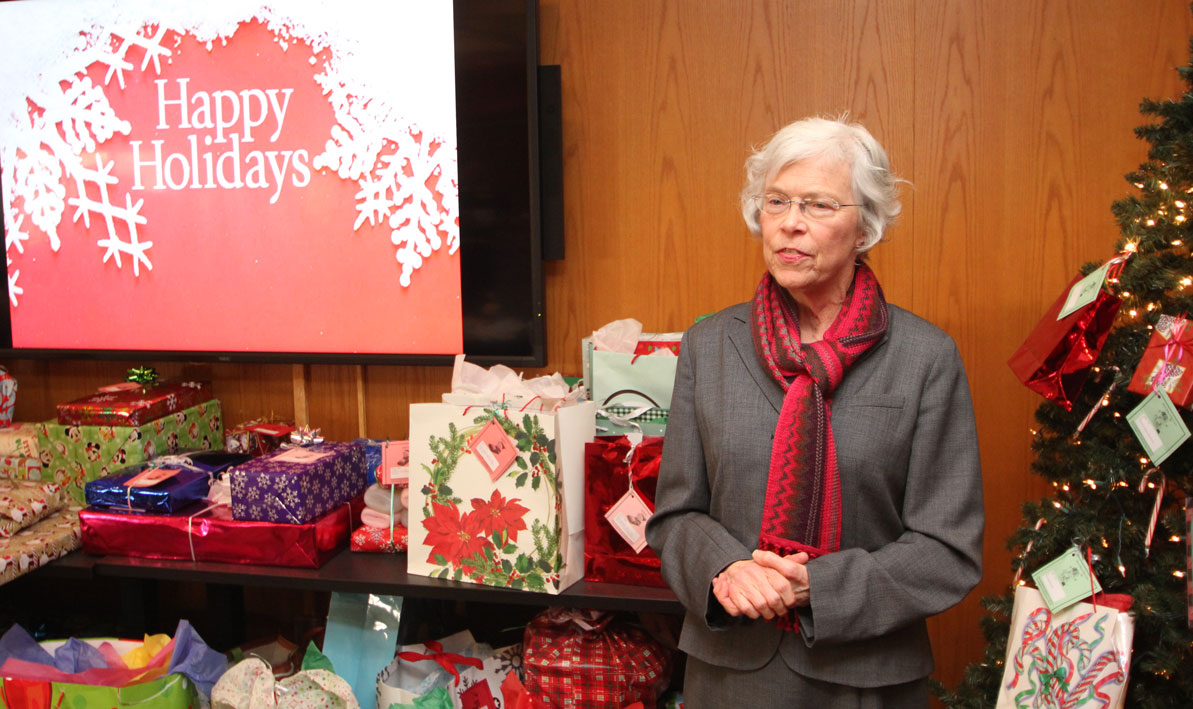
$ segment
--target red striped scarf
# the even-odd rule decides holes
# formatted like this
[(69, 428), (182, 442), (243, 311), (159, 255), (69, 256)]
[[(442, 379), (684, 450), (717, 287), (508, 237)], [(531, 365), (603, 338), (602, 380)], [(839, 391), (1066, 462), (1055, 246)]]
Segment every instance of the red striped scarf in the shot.
[[(871, 269), (860, 263), (839, 314), (819, 342), (801, 344), (796, 304), (792, 296), (767, 273), (759, 284), (750, 310), (755, 352), (766, 371), (786, 390), (773, 440), (759, 548), (786, 555), (804, 551), (814, 558), (840, 549), (842, 514), (840, 481), (831, 426), (831, 396), (852, 364), (884, 336), (888, 323), (888, 312), (882, 290)], [(798, 618), (793, 611), (775, 621), (786, 630), (798, 630)]]

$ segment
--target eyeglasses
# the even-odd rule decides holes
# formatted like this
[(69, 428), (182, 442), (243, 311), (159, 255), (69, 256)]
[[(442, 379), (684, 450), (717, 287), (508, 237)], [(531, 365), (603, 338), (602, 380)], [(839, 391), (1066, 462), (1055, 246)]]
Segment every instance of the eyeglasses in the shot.
[(810, 218), (819, 220), (833, 217), (842, 207), (863, 206), (860, 204), (843, 204), (829, 198), (797, 199), (789, 199), (775, 192), (753, 197), (760, 210), (772, 216), (782, 216), (788, 212), (792, 204), (798, 205), (802, 214)]

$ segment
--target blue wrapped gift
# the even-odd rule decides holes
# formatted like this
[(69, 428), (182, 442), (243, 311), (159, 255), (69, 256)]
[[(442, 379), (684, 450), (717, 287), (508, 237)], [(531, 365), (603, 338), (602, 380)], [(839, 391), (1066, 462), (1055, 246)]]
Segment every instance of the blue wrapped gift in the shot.
[[(219, 451), (204, 451), (184, 455), (162, 456), (124, 469), (111, 476), (88, 482), (85, 488), (86, 503), (92, 507), (141, 513), (172, 514), (206, 498), (212, 478), (221, 471), (247, 460), (250, 456)], [(166, 471), (167, 478), (146, 486), (129, 485), (130, 480), (154, 470)]]
[(382, 448), (385, 441), (366, 438), (356, 438), (353, 443), (364, 446), (365, 464), (367, 475), (367, 485), (372, 485), (376, 483), (382, 460)]

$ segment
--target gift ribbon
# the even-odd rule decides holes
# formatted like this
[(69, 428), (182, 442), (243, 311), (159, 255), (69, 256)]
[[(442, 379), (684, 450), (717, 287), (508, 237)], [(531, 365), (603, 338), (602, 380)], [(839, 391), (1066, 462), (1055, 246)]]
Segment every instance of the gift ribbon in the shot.
[(308, 426), (300, 426), (295, 431), (291, 432), (290, 437), (291, 442), (300, 446), (315, 445), (325, 442), (320, 428), (312, 428)]
[(1174, 354), (1178, 362), (1189, 351), (1181, 340), (1188, 321), (1183, 317), (1173, 318), (1173, 323), (1170, 330), (1170, 336), (1163, 349), (1161, 369), (1152, 382), (1152, 390), (1156, 391), (1165, 384), (1170, 373), (1174, 372), (1177, 365), (1172, 361)]
[(424, 644), (426, 648), (432, 651), (429, 655), (412, 651), (399, 652), (398, 657), (405, 661), (414, 662), (429, 660), (437, 663), (454, 677), (454, 685), (458, 687), (461, 676), (455, 665), (460, 664), (479, 669), (483, 669), (483, 661), (479, 658), (473, 658), (454, 653), (444, 653), (441, 643), (437, 641), (429, 641)]
[(126, 381), (138, 383), (145, 389), (153, 385), (159, 378), (158, 374), (154, 368), (150, 367), (134, 367), (127, 370)]
[(1138, 487), (1138, 492), (1143, 493), (1149, 480), (1153, 473), (1159, 476), (1159, 481), (1156, 485), (1156, 494), (1145, 539), (1145, 558), (1150, 557), (1150, 547), (1153, 540), (1166, 485), (1166, 477), (1158, 468), (1153, 467), (1144, 474)]
[(291, 521), (296, 524), (302, 524), (301, 520), (275, 495), (271, 494), (267, 496), (267, 500), (271, 500), (277, 504), (290, 518)]
[(189, 516), (187, 522), (187, 536), (192, 562), (197, 561), (195, 553), (193, 541), (192, 526), (194, 518), (205, 513), (214, 508), (219, 506), (223, 503), (214, 503)]

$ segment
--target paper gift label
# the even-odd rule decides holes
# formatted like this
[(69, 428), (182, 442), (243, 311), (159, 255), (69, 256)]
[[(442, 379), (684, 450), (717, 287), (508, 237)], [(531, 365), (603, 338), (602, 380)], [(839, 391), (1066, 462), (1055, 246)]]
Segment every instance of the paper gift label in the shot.
[(645, 533), (645, 525), (653, 513), (633, 488), (632, 488), (622, 497), (606, 512), (605, 516), (617, 532), (636, 552), (640, 553), (647, 545)]
[(171, 469), (157, 468), (150, 468), (125, 481), (124, 485), (127, 487), (151, 487), (171, 478), (177, 475), (181, 469), (175, 468)]
[(409, 452), (409, 440), (403, 441), (387, 441), (382, 446), (382, 460), (380, 468), (377, 472), (378, 479), (382, 485), (404, 484), (408, 482)]
[(1103, 590), (1085, 559), (1077, 548), (1071, 548), (1063, 554), (1040, 568), (1033, 575), (1033, 579), (1050, 610), (1056, 612)]
[(488, 473), (492, 481), (496, 482), (509, 467), (517, 457), (517, 445), (504, 430), (496, 418), (492, 418), (477, 435), (472, 438), (469, 443), (470, 448)]
[(274, 460), (283, 462), (306, 463), (311, 463), (319, 460), (331, 455), (331, 452), (325, 451), (319, 451), (301, 447), (297, 447), (288, 450), (275, 456)]
[(1094, 301), (1104, 282), (1109, 268), (1116, 261), (1112, 259), (1099, 268), (1076, 283), (1071, 289), (1063, 307), (1057, 316), (1058, 320), (1062, 319)]
[(140, 388), (142, 385), (135, 382), (126, 382), (128, 381), (99, 387), (97, 391), (101, 393), (112, 393), (124, 391), (129, 391)]
[(1166, 459), (1190, 437), (1190, 433), (1174, 405), (1164, 390), (1158, 389), (1145, 397), (1127, 416), (1127, 420), (1143, 447), (1148, 457), (1154, 465), (1159, 465)]

